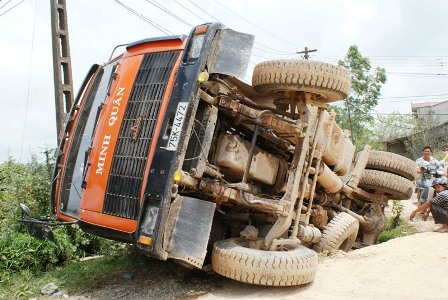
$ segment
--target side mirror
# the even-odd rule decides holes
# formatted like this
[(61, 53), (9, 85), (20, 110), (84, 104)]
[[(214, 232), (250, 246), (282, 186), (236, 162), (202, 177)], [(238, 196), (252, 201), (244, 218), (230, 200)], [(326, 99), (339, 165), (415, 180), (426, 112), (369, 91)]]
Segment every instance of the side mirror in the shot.
[(31, 217), (31, 211), (28, 206), (22, 203), (19, 204), (21, 211), (22, 209), (22, 219), (24, 215), (24, 214), (28, 216), (29, 217)]
[(20, 221), (26, 223), (28, 233), (32, 236), (38, 239), (42, 240), (47, 239), (53, 242), (55, 241), (55, 238), (51, 228), (48, 225), (41, 221), (31, 217), (31, 211), (28, 206), (22, 203), (19, 203), (19, 206), (22, 212), (22, 215)]
[(74, 224), (78, 222), (78, 220), (73, 221), (69, 222), (56, 222), (49, 219), (38, 219), (31, 217), (31, 211), (28, 206), (22, 203), (19, 203), (19, 206), (22, 212), (21, 218), (17, 219), (18, 222), (25, 223), (29, 234), (34, 237), (41, 240), (47, 239), (53, 242), (55, 241), (55, 237), (52, 231), (51, 226), (68, 226)]

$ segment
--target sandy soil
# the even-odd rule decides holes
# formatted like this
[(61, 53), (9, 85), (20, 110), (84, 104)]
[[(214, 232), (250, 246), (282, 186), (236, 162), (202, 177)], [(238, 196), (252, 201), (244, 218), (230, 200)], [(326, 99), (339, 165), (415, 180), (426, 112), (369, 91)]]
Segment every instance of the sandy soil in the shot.
[[(242, 298), (247, 299), (448, 299), (448, 233), (431, 232), (436, 227), (431, 217), (426, 223), (421, 220), (421, 214), (414, 219), (414, 224), (420, 233), (346, 253), (340, 253), (333, 257), (319, 262), (317, 274), (313, 283), (299, 287), (276, 288), (257, 286), (237, 282), (212, 273), (186, 269), (170, 261), (164, 262), (154, 259), (148, 259), (147, 267), (132, 276), (130, 280), (123, 276), (118, 276), (111, 281), (98, 283), (98, 289), (84, 292), (80, 298), (71, 295), (73, 299), (230, 299)], [(411, 204), (415, 199), (403, 201), (404, 206), (403, 217), (407, 218), (415, 206)], [(391, 213), (389, 208), (385, 213)]]
[[(431, 216), (425, 223), (421, 219), (421, 215), (417, 215), (413, 222), (415, 226), (421, 233), (388, 241), (384, 243), (344, 253), (338, 254), (334, 257), (319, 262), (317, 274), (314, 282), (305, 286), (296, 288), (259, 288), (245, 293), (241, 291), (219, 290), (198, 298), (201, 299), (218, 299), (243, 297), (247, 299), (363, 299), (448, 299), (448, 234), (432, 232), (433, 228), (437, 228), (441, 225), (435, 225)], [(411, 204), (415, 199), (403, 201), (404, 206), (403, 217), (408, 218), (415, 206)]]

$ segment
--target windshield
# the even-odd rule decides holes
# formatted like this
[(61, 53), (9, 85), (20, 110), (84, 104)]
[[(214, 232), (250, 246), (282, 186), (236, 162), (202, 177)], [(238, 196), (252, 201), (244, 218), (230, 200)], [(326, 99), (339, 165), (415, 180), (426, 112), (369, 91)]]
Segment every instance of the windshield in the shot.
[(60, 200), (60, 211), (72, 217), (78, 218), (79, 213), (82, 190), (83, 175), (87, 170), (85, 164), (87, 163), (89, 151), (95, 128), (98, 114), (106, 97), (111, 76), (115, 65), (119, 62), (115, 61), (100, 69), (95, 77), (84, 103), (81, 108), (79, 117), (72, 137), (72, 141), (66, 162), (63, 182), (61, 187)]

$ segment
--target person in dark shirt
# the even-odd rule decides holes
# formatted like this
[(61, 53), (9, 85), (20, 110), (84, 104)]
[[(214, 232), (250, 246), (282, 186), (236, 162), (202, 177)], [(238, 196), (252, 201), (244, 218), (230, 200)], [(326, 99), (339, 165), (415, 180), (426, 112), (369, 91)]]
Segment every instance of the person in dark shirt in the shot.
[(430, 211), (432, 213), (434, 220), (436, 224), (442, 224), (442, 227), (435, 230), (437, 232), (448, 232), (448, 184), (446, 180), (442, 178), (437, 178), (433, 180), (432, 186), (437, 194), (434, 198), (426, 202), (413, 211), (410, 216), (411, 222), (415, 216), (417, 212), (421, 212), (425, 211), (425, 215), (422, 217), (425, 222)]

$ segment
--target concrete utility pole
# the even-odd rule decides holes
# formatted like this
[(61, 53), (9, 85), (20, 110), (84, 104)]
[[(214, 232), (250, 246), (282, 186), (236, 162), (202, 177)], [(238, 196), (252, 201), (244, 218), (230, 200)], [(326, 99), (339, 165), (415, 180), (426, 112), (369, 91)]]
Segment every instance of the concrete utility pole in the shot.
[(67, 19), (66, 2), (65, 0), (50, 0), (51, 6), (51, 20), (52, 36), (53, 58), (54, 81), (56, 116), (58, 142), (59, 140), (59, 135), (64, 126), (65, 117), (70, 110), (74, 101), (73, 92), (73, 86), (69, 40), (69, 36)]
[(298, 52), (296, 53), (301, 54), (303, 53), (305, 55), (301, 57), (303, 58), (306, 59), (309, 59), (309, 55), (307, 55), (311, 52), (315, 52), (318, 50), (316, 49), (310, 50), (309, 51), (307, 47), (303, 48), (306, 50)]

